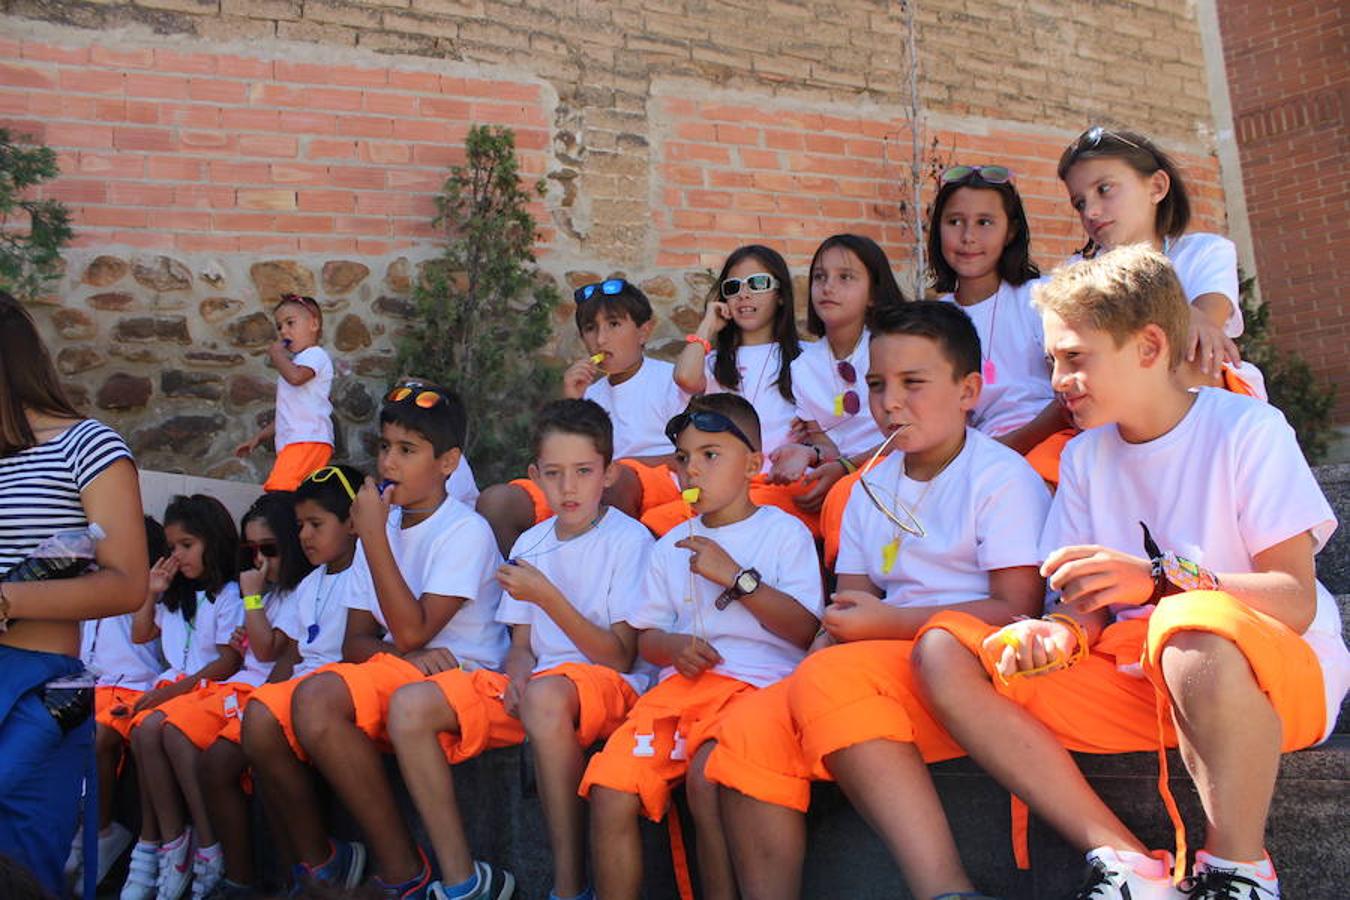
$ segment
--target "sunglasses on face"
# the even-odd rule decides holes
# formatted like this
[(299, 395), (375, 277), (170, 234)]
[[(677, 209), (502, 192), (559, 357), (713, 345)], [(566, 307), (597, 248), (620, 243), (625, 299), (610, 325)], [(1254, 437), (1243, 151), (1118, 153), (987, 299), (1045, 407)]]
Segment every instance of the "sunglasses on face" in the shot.
[[(836, 415), (855, 415), (860, 411), (861, 405), (859, 394), (851, 387), (836, 398)], [(851, 386), (857, 384), (857, 375), (855, 367), (847, 360), (841, 360), (836, 363), (836, 369), (839, 376), (844, 383)]]
[(346, 477), (338, 467), (328, 466), (318, 469), (304, 480), (317, 484), (321, 484), (335, 477), (337, 478), (351, 500), (355, 500), (355, 492)]
[(1013, 173), (1008, 167), (994, 165), (976, 166), (958, 165), (947, 169), (940, 175), (940, 184), (945, 185), (972, 182), (977, 180), (992, 185), (1000, 185), (1010, 183), (1013, 179)]
[(676, 444), (678, 436), (690, 425), (700, 431), (708, 433), (729, 433), (740, 440), (753, 452), (758, 452), (758, 449), (738, 426), (729, 418), (717, 412), (708, 410), (690, 411), (683, 412), (670, 419), (665, 428), (665, 434), (672, 444)]
[(256, 558), (259, 553), (267, 559), (275, 558), (278, 554), (278, 547), (275, 540), (255, 542), (241, 542), (239, 549), (239, 559), (241, 568), (254, 568)]
[(779, 285), (778, 279), (773, 275), (766, 273), (755, 273), (742, 278), (728, 278), (721, 283), (720, 292), (722, 297), (728, 299), (739, 295), (744, 287), (753, 293), (762, 293), (776, 289)]
[(617, 295), (630, 285), (626, 280), (619, 278), (614, 278), (600, 282), (584, 285), (574, 290), (574, 302), (580, 304), (590, 299), (598, 293), (609, 296)]
[(445, 398), (437, 391), (424, 388), (422, 385), (413, 384), (394, 387), (385, 397), (385, 401), (391, 403), (411, 402), (422, 409), (430, 409)]

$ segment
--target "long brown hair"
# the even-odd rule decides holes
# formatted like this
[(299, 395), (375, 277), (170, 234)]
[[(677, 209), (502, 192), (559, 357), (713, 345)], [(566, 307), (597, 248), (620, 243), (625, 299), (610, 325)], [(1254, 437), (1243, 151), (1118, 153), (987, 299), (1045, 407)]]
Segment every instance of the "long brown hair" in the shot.
[(0, 456), (9, 456), (37, 445), (37, 440), (25, 413), (29, 411), (74, 419), (81, 418), (62, 388), (50, 355), (29, 312), (8, 292), (0, 291)]

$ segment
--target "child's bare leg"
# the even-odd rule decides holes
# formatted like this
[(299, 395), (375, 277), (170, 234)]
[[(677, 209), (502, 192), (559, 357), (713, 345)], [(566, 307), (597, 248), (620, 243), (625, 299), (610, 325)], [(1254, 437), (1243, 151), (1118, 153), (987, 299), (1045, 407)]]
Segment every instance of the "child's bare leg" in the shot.
[(719, 792), (719, 804), (728, 845), (741, 895), (746, 900), (797, 900), (800, 896), (802, 872), (806, 841), (805, 816), (794, 809), (760, 801), (732, 789), (722, 787)]
[(502, 555), (508, 557), (518, 537), (535, 524), (535, 512), (533, 500), (525, 490), (517, 485), (505, 483), (489, 486), (481, 492), (476, 503), (476, 511), (488, 521), (492, 528)]
[(603, 496), (604, 502), (635, 519), (641, 511), (643, 495), (642, 484), (636, 473), (624, 465), (616, 466), (618, 476), (612, 486), (605, 489)]
[(736, 900), (736, 883), (719, 809), (718, 786), (706, 779), (705, 772), (706, 762), (715, 745), (711, 740), (702, 744), (691, 759), (686, 779), (686, 794), (696, 829), (696, 841), (702, 896), (706, 900)]
[(239, 781), (248, 763), (240, 746), (228, 740), (218, 740), (199, 756), (199, 775), (209, 816), (222, 849), (226, 877), (238, 884), (252, 884), (255, 877), (249, 829), (249, 821), (246, 797)]
[(1212, 633), (1189, 631), (1176, 634), (1165, 646), (1161, 655), (1162, 671), (1173, 700), (1173, 712), (1181, 753), (1198, 791), (1207, 818), (1206, 851), (1232, 861), (1259, 861), (1265, 857), (1264, 830), (1279, 767), (1283, 724), (1256, 680), (1246, 658), (1234, 643)]
[(566, 677), (545, 677), (532, 680), (526, 688), (520, 710), (520, 716), (532, 746), (538, 780), (539, 794), (547, 825), (554, 867), (552, 892), (561, 897), (573, 897), (585, 889), (587, 883), (584, 850), (584, 806), (577, 792), (584, 769), (584, 754), (576, 739), (576, 728), (580, 711), (579, 699), (575, 685)]
[(201, 751), (174, 725), (166, 724), (164, 731), (164, 746), (196, 829), (196, 840), (199, 847), (211, 846), (216, 842), (197, 770)]
[(640, 813), (640, 801), (638, 795), (595, 785), (590, 792), (591, 814), (591, 843), (596, 892), (599, 900), (636, 900), (639, 896), (643, 872), (641, 838), (637, 817)]
[(922, 757), (913, 745), (875, 738), (825, 756), (824, 763), (857, 810), (880, 837), (903, 872), (913, 896), (929, 897), (948, 892), (974, 891), (974, 886), (966, 876), (944, 811)]
[(440, 732), (459, 733), (459, 718), (440, 689), (432, 683), (416, 683), (399, 688), (390, 702), (388, 728), (405, 782), (426, 827), (445, 883), (458, 884), (474, 877), (475, 870), (457, 801), (452, 772), (438, 738)]
[[(421, 861), (407, 826), (398, 810), (377, 747), (355, 724), (355, 712), (350, 693), (340, 677), (332, 673), (317, 673), (304, 681), (296, 690), (293, 703), (294, 724), (298, 739), (360, 826), (378, 863), (378, 875), (387, 883), (400, 883), (414, 878), (421, 869)], [(326, 860), (328, 853), (326, 849), (318, 864)]]
[(184, 832), (186, 825), (183, 800), (171, 763), (164, 746), (165, 716), (157, 711), (143, 721), (132, 733), (132, 746), (141, 780), (151, 802), (144, 808), (152, 810), (158, 832), (158, 839), (142, 828), (142, 837), (148, 840), (160, 839), (172, 841)]
[(121, 735), (113, 729), (101, 724), (96, 724), (95, 747), (99, 784), (98, 810), (100, 831), (107, 829), (112, 824), (112, 809), (117, 779), (117, 767), (123, 751), (123, 743)]
[(1068, 753), (1045, 726), (1012, 701), (998, 694), (976, 657), (945, 630), (926, 632), (914, 650), (913, 662), (930, 705), (950, 733), (981, 767), (1020, 798), (1072, 845), (1084, 853), (1101, 846), (1147, 854), (1148, 850), (1095, 794)]
[(273, 827), (272, 833), (288, 864), (302, 862), (316, 867), (327, 860), (330, 850), (326, 829), (320, 816), (318, 799), (314, 789), (312, 769), (296, 756), (287, 740), (280, 724), (270, 710), (262, 702), (248, 705), (242, 726), (243, 748), (253, 770), (254, 781), (272, 823), (284, 823), (284, 827)]

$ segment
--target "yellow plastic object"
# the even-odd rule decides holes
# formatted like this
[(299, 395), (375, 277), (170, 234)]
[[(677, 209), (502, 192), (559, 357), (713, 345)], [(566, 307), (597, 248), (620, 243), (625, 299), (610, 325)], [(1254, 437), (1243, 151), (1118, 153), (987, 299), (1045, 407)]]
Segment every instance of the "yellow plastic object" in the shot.
[(882, 561), (881, 570), (883, 574), (889, 574), (893, 569), (898, 556), (899, 546), (899, 539), (894, 539), (883, 545), (881, 553)]
[(605, 358), (605, 354), (602, 352), (592, 354), (589, 358), (592, 363), (597, 364), (601, 363)]
[(681, 497), (684, 502), (691, 504), (698, 502), (701, 493), (701, 489), (697, 487), (693, 487), (682, 490)]
[(836, 417), (842, 417), (844, 414), (844, 396), (842, 393), (836, 395), (834, 399), (833, 412)]
[(1020, 640), (1015, 634), (1008, 632), (1004, 632), (1000, 637), (1001, 642), (1007, 646), (1013, 648), (1015, 651), (1020, 650), (1022, 645)]

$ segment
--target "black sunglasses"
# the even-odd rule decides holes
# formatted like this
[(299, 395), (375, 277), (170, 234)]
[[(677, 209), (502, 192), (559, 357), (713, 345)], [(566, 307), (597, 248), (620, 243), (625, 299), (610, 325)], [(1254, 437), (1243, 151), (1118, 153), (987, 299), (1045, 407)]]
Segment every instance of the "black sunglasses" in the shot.
[(629, 286), (628, 282), (621, 278), (613, 278), (603, 281), (584, 285), (574, 290), (574, 302), (580, 304), (590, 299), (598, 293), (604, 295), (617, 295)]
[(759, 452), (759, 449), (731, 419), (720, 413), (710, 410), (684, 411), (671, 418), (665, 427), (665, 434), (672, 444), (676, 444), (680, 434), (692, 424), (697, 430), (709, 433), (729, 433), (739, 439), (753, 452)]
[(261, 553), (267, 559), (275, 558), (278, 554), (278, 546), (275, 540), (256, 542), (241, 542), (239, 546), (239, 558), (241, 566), (245, 568), (253, 568), (257, 554)]

